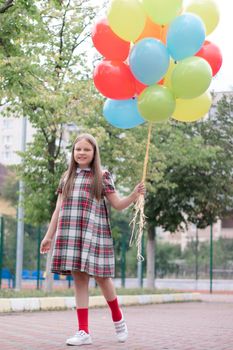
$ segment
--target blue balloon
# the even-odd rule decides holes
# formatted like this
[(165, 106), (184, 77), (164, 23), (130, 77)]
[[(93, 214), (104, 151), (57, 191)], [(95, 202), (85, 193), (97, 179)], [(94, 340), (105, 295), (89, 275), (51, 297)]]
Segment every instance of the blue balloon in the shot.
[(205, 26), (203, 22), (199, 16), (190, 13), (186, 13), (177, 17), (170, 25), (167, 35), (167, 46), (170, 53), (174, 60), (178, 61), (194, 55), (200, 50), (205, 40)]
[(143, 83), (147, 85), (151, 85), (156, 83), (160, 81), (166, 73), (168, 69), (169, 65), (169, 54), (167, 49), (163, 43), (156, 39), (152, 38), (144, 38), (137, 43), (133, 48), (130, 54), (129, 60), (130, 68), (136, 79)]
[(123, 100), (119, 100), (107, 99), (104, 104), (103, 110), (103, 114), (106, 120), (112, 125), (118, 128), (127, 129), (132, 128), (141, 124), (145, 122), (145, 121), (141, 116), (139, 113), (137, 105), (137, 99), (132, 98), (134, 99)]

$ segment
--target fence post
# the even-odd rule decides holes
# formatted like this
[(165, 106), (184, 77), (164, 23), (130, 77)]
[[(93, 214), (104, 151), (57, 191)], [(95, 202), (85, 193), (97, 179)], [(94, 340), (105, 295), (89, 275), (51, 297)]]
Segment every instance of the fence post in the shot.
[(40, 260), (41, 262), (40, 255), (40, 249), (41, 233), (41, 229), (39, 226), (37, 229), (37, 290), (40, 289)]
[(2, 274), (3, 262), (4, 246), (4, 220), (3, 216), (0, 216), (0, 290), (2, 287)]
[(210, 227), (210, 293), (212, 293), (213, 276), (213, 224), (211, 224)]

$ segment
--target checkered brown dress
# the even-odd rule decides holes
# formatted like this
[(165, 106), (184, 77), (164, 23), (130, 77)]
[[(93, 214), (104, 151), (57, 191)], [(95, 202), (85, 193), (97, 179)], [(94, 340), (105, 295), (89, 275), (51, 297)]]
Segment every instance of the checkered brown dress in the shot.
[[(92, 197), (90, 193), (91, 183), (93, 174), (90, 169), (83, 170), (78, 168), (73, 190), (70, 196), (62, 202), (58, 222), (54, 249), (51, 267), (51, 272), (61, 274), (70, 275), (72, 271), (82, 271), (94, 276), (109, 277), (114, 277), (115, 264), (113, 242), (106, 204), (104, 197), (106, 193), (116, 192), (111, 174), (106, 170), (103, 175), (103, 198), (99, 201)], [(62, 194), (62, 183), (58, 188), (58, 192)]]

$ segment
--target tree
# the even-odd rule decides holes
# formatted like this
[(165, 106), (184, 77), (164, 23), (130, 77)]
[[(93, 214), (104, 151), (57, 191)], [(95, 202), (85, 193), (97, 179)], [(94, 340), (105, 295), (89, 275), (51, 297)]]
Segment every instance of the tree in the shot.
[(86, 64), (87, 54), (83, 45), (90, 35), (89, 25), (93, 18), (95, 13), (90, 1), (85, 0), (47, 1), (22, 1), (12, 4), (2, 19), (1, 36), (2, 44), (0, 54), (2, 59), (0, 65), (2, 94), (2, 103), (7, 103), (6, 114), (12, 112), (27, 116), (36, 131), (33, 141), (25, 152), (21, 154), (24, 164), (18, 168), (26, 184), (25, 203), (26, 220), (35, 225), (41, 225), (49, 221), (55, 206), (56, 198), (55, 191), (58, 181), (66, 166), (66, 154), (63, 144), (64, 125), (74, 122), (72, 109), (75, 104), (79, 104), (79, 111), (80, 115), (85, 102), (89, 99), (88, 68)]
[[(63, 141), (64, 125), (72, 122), (72, 108), (75, 103), (83, 106), (84, 95), (88, 98), (88, 82), (85, 81), (88, 74), (85, 49), (81, 49), (82, 45), (89, 36), (89, 25), (93, 18), (95, 13), (89, 1), (65, 1), (20, 1), (13, 5), (4, 16), (1, 37), (5, 46), (3, 44), (2, 55), (3, 59), (0, 68), (3, 78), (1, 82), (4, 101), (10, 102), (10, 107), (6, 108), (5, 113), (18, 110), (21, 114), (26, 115), (37, 131), (33, 142), (25, 153), (21, 154), (24, 159), (22, 174), (27, 186), (25, 206), (26, 210), (26, 216), (33, 224), (40, 224), (48, 221), (54, 209), (56, 199), (55, 194), (56, 184), (66, 166), (66, 157), (64, 149), (61, 145)], [(11, 39), (9, 42), (9, 30), (11, 22), (18, 16), (20, 18), (11, 29)], [(81, 113), (82, 106), (78, 112)]]
[[(225, 96), (218, 104), (218, 113), (211, 119), (192, 125), (174, 124), (167, 128), (160, 130), (160, 136), (157, 140), (158, 146), (165, 156), (165, 166), (163, 178), (159, 181), (154, 181), (149, 178), (150, 188), (147, 198), (146, 211), (150, 233), (148, 237), (151, 242), (150, 246), (154, 246), (154, 227), (159, 226), (163, 227), (167, 231), (174, 232), (178, 229), (181, 229), (190, 222), (196, 224), (197, 228), (204, 228), (212, 224), (225, 215), (232, 207), (233, 202), (232, 175), (233, 160), (230, 147), (232, 136), (232, 119), (231, 121), (232, 110), (229, 106), (232, 102), (232, 97), (228, 103)], [(153, 276), (150, 283), (153, 284)], [(150, 261), (154, 260), (151, 256)], [(151, 157), (153, 160), (153, 153)]]

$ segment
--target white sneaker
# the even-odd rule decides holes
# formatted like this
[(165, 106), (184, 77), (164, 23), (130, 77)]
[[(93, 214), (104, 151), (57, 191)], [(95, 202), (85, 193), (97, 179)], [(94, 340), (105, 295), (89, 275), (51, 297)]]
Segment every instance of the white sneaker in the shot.
[(128, 331), (126, 323), (124, 319), (123, 313), (122, 315), (122, 319), (120, 321), (114, 322), (115, 329), (117, 338), (119, 342), (125, 342), (127, 340), (128, 336)]
[(91, 336), (84, 331), (82, 330), (81, 330), (77, 332), (76, 333), (73, 337), (67, 339), (66, 342), (67, 345), (72, 345), (76, 346), (87, 345), (92, 344)]

